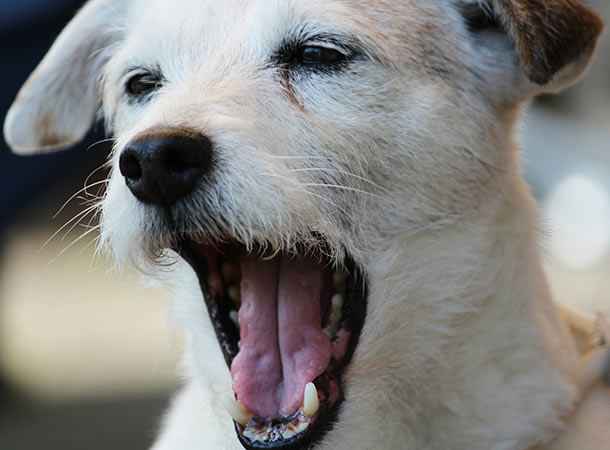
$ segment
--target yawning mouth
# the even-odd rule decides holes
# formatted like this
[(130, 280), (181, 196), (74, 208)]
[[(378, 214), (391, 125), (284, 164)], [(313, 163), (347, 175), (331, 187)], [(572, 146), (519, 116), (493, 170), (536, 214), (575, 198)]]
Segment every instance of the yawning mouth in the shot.
[(305, 449), (324, 435), (332, 426), (343, 398), (342, 375), (356, 348), (366, 312), (366, 283), (360, 271), (349, 257), (341, 267), (333, 267), (332, 261), (320, 251), (305, 250), (297, 254), (281, 252), (271, 254), (260, 249), (248, 250), (241, 244), (208, 245), (185, 241), (177, 249), (196, 271), (212, 323), (227, 363), (230, 367), (235, 398), (227, 398), (224, 405), (233, 418), (239, 440), (246, 449), (275, 449), (290, 450)]

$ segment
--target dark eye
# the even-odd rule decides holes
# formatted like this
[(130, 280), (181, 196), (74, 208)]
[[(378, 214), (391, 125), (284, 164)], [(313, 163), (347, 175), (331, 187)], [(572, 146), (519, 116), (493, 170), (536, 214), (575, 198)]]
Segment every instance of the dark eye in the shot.
[(158, 75), (151, 73), (141, 73), (133, 76), (127, 81), (126, 86), (126, 90), (130, 95), (135, 96), (140, 96), (146, 94), (155, 90), (162, 86), (161, 79)]
[(297, 49), (295, 58), (298, 63), (309, 65), (330, 65), (342, 62), (347, 56), (338, 50), (331, 48), (319, 46), (302, 46)]

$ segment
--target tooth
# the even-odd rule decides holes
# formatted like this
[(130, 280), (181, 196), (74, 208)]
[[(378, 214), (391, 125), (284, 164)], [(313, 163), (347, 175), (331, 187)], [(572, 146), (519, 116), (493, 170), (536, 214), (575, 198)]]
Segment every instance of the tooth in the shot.
[(237, 281), (239, 273), (239, 269), (236, 265), (229, 261), (225, 261), (221, 266), (221, 273), (224, 280), (228, 283), (232, 283)]
[(302, 432), (309, 427), (309, 422), (301, 422), (295, 429), (295, 434), (298, 434)]
[(310, 382), (306, 385), (304, 394), (303, 407), (303, 412), (306, 416), (311, 418), (318, 411), (319, 407), (319, 401), (318, 397), (317, 390), (314, 384)]
[(342, 310), (344, 300), (343, 295), (337, 294), (332, 297), (331, 302), (331, 310), (329, 320), (330, 325), (336, 325), (341, 318)]
[(236, 422), (242, 425), (242, 426), (246, 426), (251, 419), (251, 415), (248, 411), (246, 407), (242, 404), (236, 401), (231, 395), (227, 395), (220, 399), (220, 403), (233, 419)]
[(331, 300), (332, 304), (332, 313), (336, 312), (341, 313), (344, 301), (344, 299), (342, 295), (341, 294), (337, 294), (333, 296)]
[(241, 296), (239, 287), (233, 286), (229, 286), (227, 290), (228, 295), (231, 300), (236, 304), (240, 304), (241, 300)]
[(285, 439), (289, 439), (293, 438), (296, 434), (293, 431), (285, 430), (283, 431), (282, 432), (282, 437)]
[(244, 429), (243, 436), (244, 436), (252, 440), (254, 440), (253, 439), (255, 435), (248, 429), (246, 429), (245, 431)]
[(337, 292), (343, 292), (346, 287), (346, 277), (344, 272), (338, 270), (333, 273), (333, 283), (334, 287)]
[(234, 310), (231, 310), (229, 314), (230, 317), (233, 322), (238, 329), (240, 328), (238, 312)]

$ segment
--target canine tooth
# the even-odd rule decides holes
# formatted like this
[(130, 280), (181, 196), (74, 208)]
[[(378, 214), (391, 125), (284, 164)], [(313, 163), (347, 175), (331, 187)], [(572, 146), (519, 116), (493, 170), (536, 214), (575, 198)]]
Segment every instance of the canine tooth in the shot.
[(241, 301), (241, 296), (239, 287), (235, 286), (229, 286), (227, 289), (227, 293), (230, 299), (238, 305)]
[(304, 430), (308, 428), (309, 424), (309, 422), (301, 422), (295, 429), (295, 434), (298, 434), (304, 431)]
[[(343, 295), (337, 294), (332, 297), (331, 302), (331, 308), (329, 320), (330, 328), (332, 328), (340, 321), (341, 317), (344, 300)], [(334, 329), (329, 331), (333, 331), (334, 335)]]
[(341, 313), (344, 301), (343, 295), (339, 294), (337, 294), (333, 296), (331, 300), (332, 304), (332, 313), (337, 312)]
[(304, 394), (303, 407), (303, 413), (308, 417), (312, 417), (318, 411), (319, 407), (319, 401), (316, 386), (311, 382), (306, 385)]
[(251, 416), (246, 407), (242, 404), (236, 401), (230, 394), (220, 399), (221, 404), (233, 419), (236, 422), (242, 425), (242, 426), (246, 426), (250, 420)]
[(221, 272), (223, 279), (227, 282), (231, 283), (236, 282), (239, 274), (239, 269), (236, 265), (229, 261), (225, 261), (221, 266)]
[(346, 287), (346, 277), (344, 272), (338, 270), (333, 273), (333, 283), (334, 287), (337, 292), (342, 292)]
[(239, 320), (238, 316), (238, 312), (234, 310), (231, 310), (229, 314), (230, 317), (233, 322), (238, 329), (240, 328)]

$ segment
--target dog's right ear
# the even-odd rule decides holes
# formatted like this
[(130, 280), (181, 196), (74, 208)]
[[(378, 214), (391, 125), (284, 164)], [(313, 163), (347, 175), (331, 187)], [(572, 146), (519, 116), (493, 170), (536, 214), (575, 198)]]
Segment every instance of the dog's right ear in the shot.
[(108, 57), (107, 49), (121, 38), (122, 32), (118, 22), (124, 17), (131, 2), (127, 0), (91, 0), (77, 14), (59, 36), (48, 53), (21, 89), (7, 115), (4, 126), (5, 139), (12, 149), (18, 154), (27, 154), (64, 148), (73, 144), (83, 138), (94, 120), (99, 104), (99, 80), (102, 68)]

